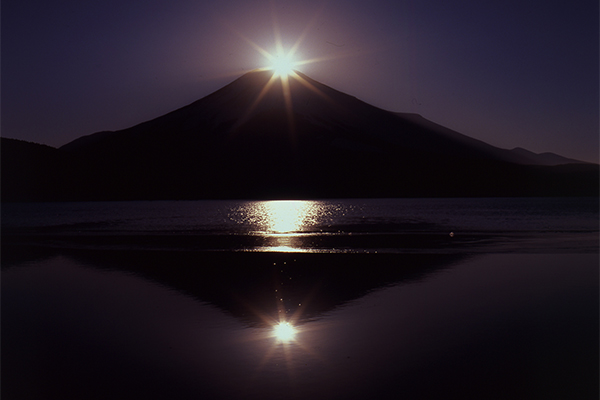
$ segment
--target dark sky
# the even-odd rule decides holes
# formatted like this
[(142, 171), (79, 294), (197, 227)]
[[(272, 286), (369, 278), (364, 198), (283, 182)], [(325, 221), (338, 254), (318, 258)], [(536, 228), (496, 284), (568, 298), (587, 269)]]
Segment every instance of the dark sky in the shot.
[(302, 36), (296, 59), (322, 59), (297, 68), (312, 78), (379, 107), (392, 111), (415, 112), (433, 121), (502, 148), (523, 147), (536, 152), (552, 151), (569, 157), (598, 162), (599, 88), (599, 5), (597, 0), (562, 1), (400, 0), (293, 1), (93, 0), (2, 0), (2, 136), (58, 146), (95, 131), (123, 129), (177, 109), (211, 93), (248, 71), (265, 65), (266, 60), (242, 36), (271, 52), (275, 50), (274, 15), (285, 47), (289, 48)]

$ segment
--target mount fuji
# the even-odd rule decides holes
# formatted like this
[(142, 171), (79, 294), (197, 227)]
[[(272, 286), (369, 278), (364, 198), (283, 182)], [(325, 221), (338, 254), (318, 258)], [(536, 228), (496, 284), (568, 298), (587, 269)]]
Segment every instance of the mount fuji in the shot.
[(10, 139), (2, 139), (2, 201), (51, 200), (109, 200), (247, 198), (416, 197), (494, 196), (563, 196), (598, 195), (599, 166), (562, 157), (551, 153), (537, 154), (518, 148), (511, 150), (501, 149), (436, 124), (418, 115), (385, 111), (320, 83), (299, 72), (287, 78), (275, 78), (270, 71), (254, 71), (245, 74), (219, 90), (189, 105), (154, 119), (120, 131), (101, 132), (79, 138), (57, 149)]

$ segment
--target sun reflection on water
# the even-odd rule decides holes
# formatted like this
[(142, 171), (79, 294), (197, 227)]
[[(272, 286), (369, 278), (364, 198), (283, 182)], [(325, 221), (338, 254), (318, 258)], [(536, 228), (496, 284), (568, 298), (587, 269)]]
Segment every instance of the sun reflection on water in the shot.
[(288, 233), (301, 231), (310, 220), (315, 217), (316, 209), (314, 202), (306, 201), (269, 201), (258, 204), (264, 217), (264, 222), (268, 231), (275, 233)]
[(273, 328), (273, 336), (277, 339), (282, 342), (288, 342), (294, 340), (296, 335), (296, 328), (288, 322), (281, 322)]
[(276, 200), (272, 201), (265, 201), (249, 202), (234, 211), (231, 218), (241, 225), (245, 225), (249, 234), (264, 237), (265, 241), (262, 247), (254, 249), (265, 251), (291, 252), (304, 251), (302, 244), (304, 238), (316, 232), (317, 228), (330, 211), (323, 202), (294, 200)]

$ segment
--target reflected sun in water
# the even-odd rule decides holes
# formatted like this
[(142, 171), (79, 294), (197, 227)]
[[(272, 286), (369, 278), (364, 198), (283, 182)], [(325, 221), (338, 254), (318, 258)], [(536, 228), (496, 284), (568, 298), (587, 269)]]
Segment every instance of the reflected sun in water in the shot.
[[(296, 374), (297, 362), (298, 358), (306, 360), (314, 360), (324, 364), (325, 361), (318, 351), (307, 342), (306, 337), (302, 338), (301, 332), (307, 330), (305, 326), (298, 327), (293, 324), (294, 318), (289, 321), (283, 320), (272, 325), (268, 330), (264, 330), (262, 334), (248, 340), (262, 340), (266, 339), (270, 341), (267, 345), (264, 353), (257, 362), (254, 373), (258, 376), (264, 371), (274, 367), (286, 370), (291, 380)], [(265, 323), (268, 319), (269, 318), (265, 318)]]
[(302, 251), (300, 236), (312, 231), (311, 227), (315, 226), (326, 211), (324, 205), (317, 201), (281, 200), (279, 201), (266, 201), (250, 203), (242, 209), (242, 222), (250, 224), (253, 233), (264, 237), (268, 240), (268, 245), (262, 250), (284, 252), (293, 252)]
[[(252, 249), (260, 251), (293, 252), (312, 251), (303, 246), (302, 236), (308, 236), (319, 231), (319, 227), (331, 214), (331, 204), (321, 201), (283, 200), (253, 201), (246, 202), (230, 214), (230, 218), (244, 226), (246, 232), (264, 238), (266, 244)], [(311, 294), (307, 293), (305, 298), (300, 299), (298, 306), (292, 313), (284, 303), (286, 286), (282, 286), (279, 281), (275, 280), (275, 304), (272, 310), (251, 307), (252, 312), (264, 322), (260, 335), (252, 339), (272, 341), (256, 366), (256, 373), (258, 374), (273, 363), (283, 361), (281, 366), (287, 369), (292, 377), (294, 373), (294, 357), (299, 355), (312, 357), (322, 361), (318, 352), (311, 348), (304, 335), (312, 329), (306, 325), (306, 321), (300, 322), (304, 308), (300, 306), (310, 301)], [(274, 265), (275, 277), (284, 266)]]
[(314, 202), (306, 201), (270, 201), (259, 204), (260, 210), (263, 214), (266, 227), (269, 233), (283, 234), (302, 231), (306, 224), (310, 222), (311, 218), (315, 219), (317, 210)]
[(296, 335), (296, 329), (293, 325), (288, 322), (281, 322), (273, 328), (273, 336), (278, 340), (282, 342), (288, 342), (294, 340)]

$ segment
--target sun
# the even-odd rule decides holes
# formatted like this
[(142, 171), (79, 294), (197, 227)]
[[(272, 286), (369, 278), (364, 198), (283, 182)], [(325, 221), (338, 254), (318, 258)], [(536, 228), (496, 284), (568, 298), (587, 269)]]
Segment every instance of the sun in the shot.
[(284, 78), (292, 74), (295, 63), (291, 55), (289, 54), (278, 54), (271, 59), (271, 68), (275, 76)]
[[(295, 41), (291, 41), (284, 40), (280, 27), (275, 9), (271, 10), (272, 18), (274, 45), (270, 51), (258, 44), (242, 32), (238, 31), (232, 24), (226, 23), (227, 26), (239, 37), (259, 53), (263, 57), (260, 63), (263, 66), (258, 66), (253, 69), (255, 71), (273, 71), (272, 78), (267, 85), (271, 85), (278, 78), (285, 83), (291, 78), (301, 82), (305, 86), (311, 90), (316, 91), (318, 90), (301, 77), (302, 67), (311, 64), (349, 57), (356, 56), (356, 52), (342, 52), (336, 51), (332, 53), (328, 51), (328, 55), (306, 58), (298, 51), (317, 23), (325, 5), (315, 13), (303, 30)], [(233, 75), (248, 72), (247, 67), (237, 71)], [(330, 42), (325, 42), (341, 48), (342, 45), (338, 46)]]
[[(272, 71), (271, 76), (260, 91), (258, 95), (238, 121), (234, 128), (241, 126), (247, 121), (274, 84), (280, 83), (283, 96), (285, 111), (287, 116), (290, 140), (295, 141), (295, 129), (292, 92), (292, 85), (299, 84), (319, 95), (328, 101), (332, 101), (329, 97), (305, 78), (301, 72), (301, 68), (306, 65), (350, 56), (351, 54), (340, 54), (336, 53), (326, 56), (311, 58), (303, 57), (299, 49), (317, 20), (319, 12), (313, 17), (296, 40), (289, 46), (287, 42), (283, 40), (275, 12), (273, 12), (274, 47), (269, 51), (262, 47), (245, 35), (234, 28), (230, 27), (236, 34), (262, 56), (262, 67), (253, 68), (253, 72)], [(249, 72), (245, 69), (237, 72)]]

